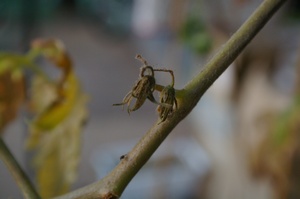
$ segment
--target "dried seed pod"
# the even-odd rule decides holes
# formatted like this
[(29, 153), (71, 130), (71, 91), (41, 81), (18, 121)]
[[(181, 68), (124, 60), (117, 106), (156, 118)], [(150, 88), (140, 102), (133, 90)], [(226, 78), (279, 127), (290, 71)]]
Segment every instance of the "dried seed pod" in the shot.
[[(122, 103), (117, 104), (113, 104), (113, 106), (125, 105), (126, 103), (128, 106), (127, 111), (129, 113), (138, 109), (143, 105), (147, 98), (154, 103), (160, 104), (155, 100), (154, 96), (153, 98), (153, 93), (155, 89), (155, 81), (153, 68), (150, 66), (146, 66), (147, 62), (139, 56), (140, 57), (137, 56), (138, 59), (142, 59), (144, 66), (141, 67), (140, 76), (140, 78), (129, 93), (125, 96), (122, 102)], [(132, 108), (130, 108), (130, 103), (133, 98), (136, 98), (136, 102)], [(147, 72), (150, 74), (145, 74)]]
[(165, 87), (160, 94), (160, 103), (165, 104), (171, 105), (168, 107), (159, 105), (157, 109), (157, 110), (159, 114), (160, 119), (161, 119), (160, 123), (165, 121), (170, 114), (172, 114), (174, 110), (174, 105), (177, 110), (177, 101), (175, 95), (175, 90), (173, 86), (171, 85), (169, 85)]
[[(172, 107), (168, 104), (163, 104), (156, 101), (153, 95), (153, 93), (155, 89), (156, 82), (155, 81), (154, 75), (154, 71), (153, 67), (148, 65), (146, 60), (142, 58), (142, 56), (137, 54), (136, 59), (138, 59), (144, 64), (141, 68), (140, 73), (140, 77), (138, 81), (129, 93), (127, 93), (122, 102), (117, 104), (113, 104), (113, 106), (117, 106), (122, 105), (123, 107), (126, 103), (128, 107), (127, 109), (128, 113), (129, 113), (138, 109), (143, 105), (146, 100), (147, 99), (148, 99), (152, 102), (161, 106), (169, 108)], [(136, 98), (136, 102), (132, 108), (130, 108), (130, 103), (133, 98)]]
[[(168, 107), (170, 106), (167, 104), (162, 104), (156, 101), (153, 95), (153, 94), (155, 87), (155, 78), (152, 76), (146, 75), (139, 79), (138, 81), (131, 91), (125, 96), (122, 102), (122, 103), (117, 104), (113, 104), (113, 106), (116, 106), (123, 105), (127, 104), (128, 108), (127, 109), (128, 113), (129, 113), (138, 109), (143, 105), (147, 98), (152, 102), (161, 106), (165, 106)], [(136, 98), (136, 101), (133, 107), (131, 109), (130, 106), (131, 100), (134, 98)]]

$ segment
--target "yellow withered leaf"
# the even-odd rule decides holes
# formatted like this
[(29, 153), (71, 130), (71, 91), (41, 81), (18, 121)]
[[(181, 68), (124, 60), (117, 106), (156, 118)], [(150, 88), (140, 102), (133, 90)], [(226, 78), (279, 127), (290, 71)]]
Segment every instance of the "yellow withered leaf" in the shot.
[(54, 128), (59, 124), (67, 117), (74, 106), (77, 96), (78, 98), (79, 88), (78, 81), (74, 73), (70, 73), (67, 77), (66, 81), (63, 83), (62, 88), (57, 89), (54, 85), (49, 84), (51, 83), (44, 82), (40, 82), (42, 81), (40, 77), (36, 77), (39, 78), (35, 80), (34, 84), (37, 84), (35, 88), (34, 87), (32, 91), (36, 98), (32, 102), (32, 106), (34, 110), (37, 114), (36, 118), (33, 120), (32, 125), (34, 128), (38, 128), (43, 131), (48, 131)]
[[(27, 143), (28, 149), (35, 149), (36, 153), (34, 159), (34, 163), (37, 173), (37, 181), (39, 192), (43, 198), (49, 198), (67, 192), (71, 184), (76, 180), (78, 163), (80, 158), (81, 136), (82, 128), (87, 116), (87, 108), (86, 110), (87, 97), (79, 88), (78, 83), (74, 74), (68, 78), (70, 85), (65, 87), (65, 96), (64, 100), (71, 100), (68, 104), (63, 103), (48, 109), (48, 107), (57, 99), (57, 93), (54, 85), (50, 84), (41, 78), (36, 78), (33, 87), (36, 99), (35, 100), (34, 108), (40, 110), (45, 109), (49, 111), (44, 114), (39, 122), (35, 121), (30, 124), (30, 134)], [(61, 119), (57, 121), (56, 116)], [(76, 86), (76, 92), (73, 90)], [(62, 114), (58, 112), (62, 110)], [(42, 120), (43, 125), (40, 124)], [(50, 128), (43, 128), (45, 127), (52, 127)]]

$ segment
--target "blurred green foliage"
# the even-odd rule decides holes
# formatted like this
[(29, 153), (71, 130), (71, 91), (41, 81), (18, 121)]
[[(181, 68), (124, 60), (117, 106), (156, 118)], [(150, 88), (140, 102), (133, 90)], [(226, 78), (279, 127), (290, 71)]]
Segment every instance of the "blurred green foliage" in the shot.
[(207, 30), (205, 26), (204, 22), (199, 19), (194, 17), (189, 17), (184, 23), (180, 32), (180, 36), (185, 43), (190, 47), (197, 53), (201, 54), (205, 54), (209, 52), (212, 46), (212, 39)]

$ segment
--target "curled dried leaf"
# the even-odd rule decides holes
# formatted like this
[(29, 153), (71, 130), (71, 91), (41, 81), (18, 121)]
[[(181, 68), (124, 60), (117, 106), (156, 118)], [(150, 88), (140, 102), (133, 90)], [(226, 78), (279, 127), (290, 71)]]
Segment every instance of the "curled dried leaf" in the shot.
[[(56, 93), (56, 89), (52, 83), (52, 85), (48, 82), (39, 80), (40, 85), (36, 85), (35, 91), (34, 89), (32, 94), (38, 95), (39, 99), (33, 99), (33, 106), (37, 108), (34, 110), (38, 113), (36, 117), (31, 124), (36, 128), (46, 131), (50, 130), (54, 128), (58, 125), (68, 116), (71, 111), (73, 107), (79, 92), (79, 88), (78, 81), (74, 73), (70, 73), (67, 78), (63, 85), (62, 89), (61, 89), (59, 94)], [(39, 106), (38, 104), (44, 104), (43, 106)], [(45, 88), (49, 90), (38, 90), (41, 89), (45, 89)]]
[(49, 60), (63, 71), (63, 77), (61, 81), (63, 82), (64, 80), (72, 70), (72, 63), (70, 58), (65, 48), (63, 43), (59, 40), (55, 39), (35, 39), (31, 44), (32, 51), (34, 51), (36, 55), (37, 54), (41, 54), (42, 55)]
[(74, 73), (70, 73), (63, 85), (61, 95), (57, 95), (57, 85), (50, 82), (39, 76), (34, 79), (32, 91), (33, 96), (31, 100), (33, 110), (37, 115), (30, 125), (30, 134), (27, 140), (27, 148), (32, 150), (35, 149), (34, 166), (36, 170), (37, 182), (40, 194), (44, 198), (50, 198), (64, 193), (68, 191), (71, 185), (76, 179), (80, 155), (82, 129), (87, 117), (87, 97), (80, 88), (78, 80)]

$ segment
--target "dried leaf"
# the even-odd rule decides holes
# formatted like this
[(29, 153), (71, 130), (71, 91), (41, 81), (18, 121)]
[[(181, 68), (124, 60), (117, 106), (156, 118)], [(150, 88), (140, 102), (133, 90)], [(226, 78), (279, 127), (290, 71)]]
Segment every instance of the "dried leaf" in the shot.
[(68, 75), (72, 70), (72, 63), (70, 58), (64, 47), (63, 43), (59, 40), (55, 39), (37, 39), (32, 42), (31, 46), (31, 50), (36, 54), (40, 54), (42, 55), (53, 63), (63, 71), (63, 77), (61, 81), (62, 82), (64, 82)]
[(59, 124), (67, 117), (74, 106), (75, 101), (78, 96), (79, 88), (78, 81), (74, 74), (70, 73), (64, 83), (62, 89), (61, 87), (58, 94), (57, 89), (54, 84), (53, 86), (46, 82), (42, 83), (41, 80), (36, 80), (35, 84), (41, 83), (40, 85), (36, 85), (35, 89), (32, 90), (33, 96), (34, 94), (36, 98), (32, 102), (32, 106), (35, 111), (37, 115), (33, 122), (33, 126), (43, 131), (47, 131), (53, 129)]
[(42, 111), (37, 120), (30, 124), (30, 135), (27, 141), (27, 145), (29, 149), (36, 149), (36, 154), (34, 160), (34, 165), (37, 171), (37, 179), (39, 190), (43, 198), (49, 198), (64, 193), (69, 190), (70, 185), (76, 180), (78, 163), (80, 158), (81, 136), (82, 128), (87, 116), (86, 104), (87, 102), (87, 96), (82, 93), (78, 85), (78, 81), (74, 74), (70, 74), (64, 86), (64, 97), (63, 102), (57, 104), (57, 98), (61, 98), (56, 93), (55, 85), (53, 85), (41, 78), (34, 79), (33, 90), (35, 94), (33, 97), (34, 109), (38, 111)]
[(25, 89), (24, 84), (23, 77), (22, 73), (18, 73), (18, 77), (13, 76), (13, 71), (7, 71), (0, 74), (0, 132), (3, 132), (3, 130), (7, 124), (8, 124), (13, 120), (14, 120), (18, 112), (20, 105), (23, 103), (24, 99), (24, 95)]

